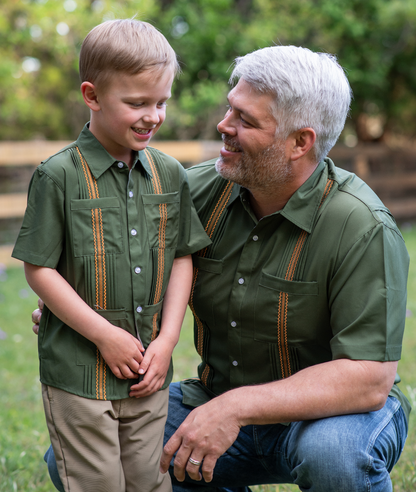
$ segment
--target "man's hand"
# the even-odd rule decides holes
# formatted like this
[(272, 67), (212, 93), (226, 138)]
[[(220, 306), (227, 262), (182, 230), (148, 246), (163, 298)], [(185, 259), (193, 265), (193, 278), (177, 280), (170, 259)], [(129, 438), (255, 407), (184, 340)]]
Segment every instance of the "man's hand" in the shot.
[(32, 313), (32, 321), (34, 324), (32, 327), (33, 332), (37, 335), (38, 335), (39, 329), (40, 320), (42, 315), (42, 311), (44, 306), (42, 299), (38, 298), (38, 309), (34, 310)]
[[(166, 473), (173, 455), (177, 451), (174, 463), (174, 475), (180, 481), (185, 480), (185, 469), (192, 479), (199, 480), (203, 477), (206, 483), (213, 479), (213, 472), (218, 458), (233, 444), (237, 437), (241, 427), (234, 412), (235, 408), (229, 404), (226, 393), (193, 410), (166, 444), (163, 451), (161, 461), (161, 472)], [(202, 463), (201, 467), (190, 462), (189, 458)]]

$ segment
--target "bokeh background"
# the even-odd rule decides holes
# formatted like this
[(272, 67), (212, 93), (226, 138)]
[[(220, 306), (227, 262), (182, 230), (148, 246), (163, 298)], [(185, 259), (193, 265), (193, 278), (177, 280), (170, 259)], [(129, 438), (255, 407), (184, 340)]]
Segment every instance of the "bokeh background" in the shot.
[[(353, 171), (369, 183), (393, 212), (404, 235), (411, 258), (407, 319), (402, 361), (399, 366), (403, 390), (415, 407), (416, 403), (416, 300), (416, 227), (416, 30), (416, 0), (410, 0), (99, 0), (0, 0), (0, 492), (54, 491), (41, 458), (49, 442), (40, 398), (36, 338), (31, 332), (30, 314), (36, 305), (36, 296), (26, 285), (21, 265), (10, 261), (10, 251), (19, 230), (24, 209), (27, 186), (35, 165), (78, 135), (89, 115), (79, 92), (78, 56), (82, 40), (91, 28), (108, 19), (133, 17), (150, 22), (163, 32), (177, 53), (182, 69), (182, 75), (175, 81), (166, 120), (153, 144), (176, 156), (187, 166), (216, 154), (220, 140), (216, 125), (226, 111), (226, 97), (232, 62), (236, 57), (266, 46), (284, 44), (302, 45), (312, 50), (334, 53), (347, 73), (354, 95), (350, 116), (338, 143), (330, 155), (337, 165)], [(411, 419), (408, 440), (402, 457), (392, 474), (394, 492), (416, 491), (416, 428)], [(195, 376), (197, 357), (192, 346), (192, 321), (188, 311), (179, 344), (175, 352), (175, 380)], [(270, 486), (253, 488), (257, 492), (296, 491), (296, 486)]]

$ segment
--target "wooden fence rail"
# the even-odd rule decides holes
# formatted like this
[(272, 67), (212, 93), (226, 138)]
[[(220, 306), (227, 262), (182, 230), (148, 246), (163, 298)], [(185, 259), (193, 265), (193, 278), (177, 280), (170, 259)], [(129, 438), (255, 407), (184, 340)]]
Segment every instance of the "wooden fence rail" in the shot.
[[(352, 149), (342, 146), (335, 146), (329, 155), (338, 165), (354, 172), (368, 183), (380, 197), (399, 222), (416, 220), (416, 150), (392, 149), (382, 145), (362, 145)], [(58, 151), (69, 143), (68, 141), (25, 141), (23, 142), (0, 142), (0, 231), (3, 224), (13, 221), (20, 223), (25, 210), (27, 185), (35, 167), (43, 160)], [(186, 167), (218, 156), (222, 143), (218, 141), (152, 141), (152, 146), (176, 158)], [(0, 237), (0, 264), (15, 263), (10, 257), (12, 248), (11, 244), (3, 244)], [(14, 183), (2, 183), (1, 180), (10, 181), (19, 180), (19, 188), (10, 192), (7, 185)], [(13, 173), (21, 172), (17, 179)]]

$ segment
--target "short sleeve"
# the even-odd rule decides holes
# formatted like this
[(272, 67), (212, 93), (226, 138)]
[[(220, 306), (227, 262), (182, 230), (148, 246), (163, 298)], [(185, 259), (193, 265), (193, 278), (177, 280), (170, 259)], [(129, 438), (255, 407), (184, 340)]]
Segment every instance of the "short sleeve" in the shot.
[(209, 245), (211, 242), (202, 225), (196, 211), (191, 197), (188, 180), (184, 171), (180, 191), (180, 215), (178, 241), (175, 257), (180, 257), (194, 253)]
[(64, 209), (64, 194), (61, 188), (46, 174), (39, 167), (32, 177), (29, 187), (27, 208), (24, 216), (23, 223), (12, 254), (13, 257), (34, 265), (52, 268), (56, 268), (62, 252), (64, 237), (65, 218)]
[(385, 361), (400, 360), (405, 320), (409, 257), (402, 237), (397, 229), (379, 223), (355, 242), (351, 247), (330, 283), (330, 299), (331, 325), (334, 336), (331, 342), (331, 347), (334, 359), (343, 358)]

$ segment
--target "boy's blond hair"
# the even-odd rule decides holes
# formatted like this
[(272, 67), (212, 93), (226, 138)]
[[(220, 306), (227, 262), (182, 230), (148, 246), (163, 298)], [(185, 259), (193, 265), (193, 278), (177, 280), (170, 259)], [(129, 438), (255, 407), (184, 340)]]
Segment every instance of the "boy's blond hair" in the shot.
[(91, 30), (84, 40), (80, 51), (79, 68), (81, 82), (87, 81), (92, 83), (96, 86), (105, 87), (112, 75), (119, 73), (134, 75), (150, 69), (155, 70), (170, 70), (176, 75), (180, 70), (176, 54), (162, 33), (149, 23), (132, 19), (118, 19), (104, 22)]

